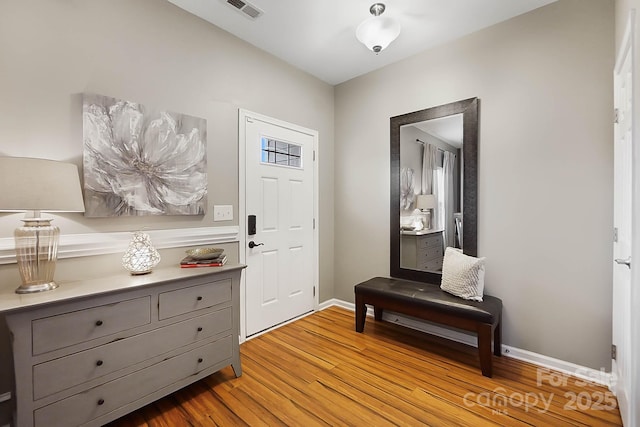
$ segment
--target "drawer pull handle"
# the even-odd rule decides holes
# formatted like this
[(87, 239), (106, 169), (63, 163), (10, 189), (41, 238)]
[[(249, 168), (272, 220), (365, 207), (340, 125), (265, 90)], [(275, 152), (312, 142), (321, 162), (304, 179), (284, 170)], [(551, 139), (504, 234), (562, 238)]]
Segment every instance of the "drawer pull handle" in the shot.
[(198, 327), (197, 330), (199, 332), (200, 332), (204, 329), (202, 327)]
[(198, 358), (198, 363), (202, 363), (203, 362), (203, 358)]
[(97, 366), (101, 366), (103, 365), (103, 361), (102, 360), (98, 360), (96, 363)]
[(97, 326), (99, 326), (103, 325), (103, 321), (101, 320), (99, 320), (95, 322), (96, 327)]
[(204, 298), (202, 296), (198, 296), (197, 299), (197, 301), (200, 301)]
[(97, 403), (99, 405), (103, 405), (105, 403), (104, 398), (103, 400), (102, 398), (98, 400)]

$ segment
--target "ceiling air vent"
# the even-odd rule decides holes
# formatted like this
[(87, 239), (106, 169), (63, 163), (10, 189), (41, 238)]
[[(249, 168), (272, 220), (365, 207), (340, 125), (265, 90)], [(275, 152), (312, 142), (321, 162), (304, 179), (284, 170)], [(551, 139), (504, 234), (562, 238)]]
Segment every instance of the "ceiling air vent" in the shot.
[(245, 16), (251, 19), (256, 19), (264, 13), (261, 10), (255, 6), (241, 0), (225, 0), (226, 3), (232, 6), (236, 10), (243, 14)]

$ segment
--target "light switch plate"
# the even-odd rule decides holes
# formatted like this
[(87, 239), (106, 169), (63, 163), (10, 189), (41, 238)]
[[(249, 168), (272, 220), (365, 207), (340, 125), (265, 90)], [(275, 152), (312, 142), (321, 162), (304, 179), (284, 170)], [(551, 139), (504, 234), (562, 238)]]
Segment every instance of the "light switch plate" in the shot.
[(228, 221), (233, 220), (233, 205), (214, 205), (214, 216), (213, 221)]

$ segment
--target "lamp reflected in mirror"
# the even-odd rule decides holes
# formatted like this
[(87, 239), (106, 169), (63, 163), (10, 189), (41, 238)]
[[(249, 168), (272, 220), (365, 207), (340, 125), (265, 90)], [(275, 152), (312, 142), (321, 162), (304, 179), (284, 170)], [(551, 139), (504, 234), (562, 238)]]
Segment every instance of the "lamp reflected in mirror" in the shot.
[(422, 194), (416, 196), (416, 207), (424, 216), (424, 228), (428, 230), (432, 229), (432, 211), (436, 206), (436, 197), (432, 194)]

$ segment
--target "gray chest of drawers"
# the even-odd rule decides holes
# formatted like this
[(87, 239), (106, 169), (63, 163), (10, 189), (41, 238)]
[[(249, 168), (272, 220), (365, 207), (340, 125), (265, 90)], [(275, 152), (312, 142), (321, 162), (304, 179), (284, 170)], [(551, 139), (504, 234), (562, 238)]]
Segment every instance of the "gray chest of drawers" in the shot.
[(182, 269), (176, 268), (155, 270), (151, 275), (134, 277), (123, 274), (99, 279), (63, 284), (57, 289), (46, 293), (16, 297), (9, 295), (0, 309), (6, 313), (6, 321), (12, 336), (16, 391), (16, 410), (15, 425), (20, 426), (57, 426), (102, 425), (209, 375), (230, 364), (237, 377), (241, 375), (239, 351), (239, 289), (242, 266), (226, 266), (218, 268)]
[(443, 256), (443, 241), (442, 230), (436, 231), (402, 232), (401, 237), (401, 267), (406, 268), (430, 271), (439, 272), (442, 270)]

